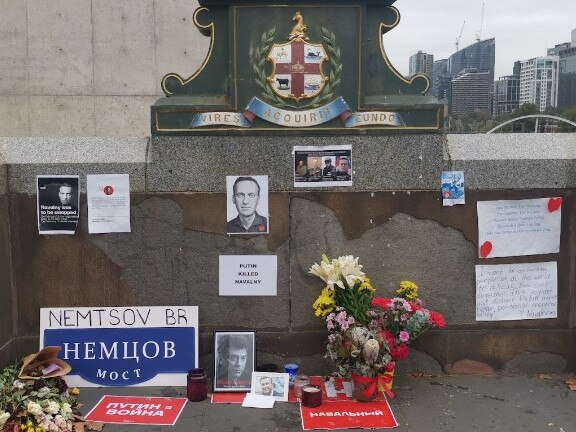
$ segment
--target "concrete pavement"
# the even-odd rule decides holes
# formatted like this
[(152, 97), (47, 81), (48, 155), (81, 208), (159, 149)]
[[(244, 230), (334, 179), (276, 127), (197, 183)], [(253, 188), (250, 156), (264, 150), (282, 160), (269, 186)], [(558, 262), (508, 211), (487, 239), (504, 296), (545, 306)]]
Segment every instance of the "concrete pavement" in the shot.
[[(399, 425), (395, 430), (402, 432), (468, 432), (485, 431), (508, 432), (514, 431), (531, 432), (576, 432), (576, 392), (570, 390), (564, 381), (569, 377), (565, 374), (547, 376), (503, 375), (488, 376), (464, 375), (455, 376), (443, 375), (415, 377), (408, 375), (396, 376), (394, 387), (396, 398), (389, 402)], [(273, 409), (258, 409), (244, 408), (236, 404), (212, 404), (208, 400), (187, 404), (175, 426), (105, 425), (104, 432), (144, 432), (166, 430), (177, 432), (214, 432), (218, 431), (245, 432), (281, 432), (302, 430), (299, 408), (297, 403), (277, 403)], [(83, 414), (87, 413), (104, 394), (151, 396), (185, 397), (185, 388), (134, 387), (130, 388), (83, 388), (79, 400), (84, 403)]]

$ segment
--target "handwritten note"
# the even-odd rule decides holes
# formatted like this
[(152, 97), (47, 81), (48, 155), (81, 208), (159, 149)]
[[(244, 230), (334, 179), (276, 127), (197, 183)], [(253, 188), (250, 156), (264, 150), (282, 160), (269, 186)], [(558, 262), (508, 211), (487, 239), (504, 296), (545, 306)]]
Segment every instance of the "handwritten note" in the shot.
[(559, 197), (549, 198), (522, 200), (481, 201), (477, 203), (479, 240), (479, 257), (485, 258), (531, 255), (553, 253), (559, 252), (560, 242), (561, 209), (562, 199)]
[(515, 320), (557, 318), (557, 262), (544, 262), (503, 265), (476, 265), (476, 321)]

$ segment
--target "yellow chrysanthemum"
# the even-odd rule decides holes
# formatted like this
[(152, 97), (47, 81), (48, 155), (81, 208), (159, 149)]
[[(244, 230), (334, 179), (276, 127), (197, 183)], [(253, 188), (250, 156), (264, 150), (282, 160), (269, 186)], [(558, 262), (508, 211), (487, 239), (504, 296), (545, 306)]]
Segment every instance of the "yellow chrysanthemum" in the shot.
[(80, 394), (80, 389), (76, 387), (75, 387), (71, 390), (71, 394), (73, 395), (77, 395)]
[(410, 281), (405, 280), (405, 281), (400, 282), (400, 286), (396, 292), (402, 297), (408, 300), (416, 300), (418, 297), (418, 286), (414, 283)]
[(312, 306), (315, 310), (315, 315), (319, 317), (325, 318), (335, 307), (334, 295), (334, 291), (324, 288), (321, 293)]
[(358, 289), (360, 291), (366, 291), (373, 292), (376, 290), (375, 289), (371, 284), (370, 280), (368, 277), (364, 277)]

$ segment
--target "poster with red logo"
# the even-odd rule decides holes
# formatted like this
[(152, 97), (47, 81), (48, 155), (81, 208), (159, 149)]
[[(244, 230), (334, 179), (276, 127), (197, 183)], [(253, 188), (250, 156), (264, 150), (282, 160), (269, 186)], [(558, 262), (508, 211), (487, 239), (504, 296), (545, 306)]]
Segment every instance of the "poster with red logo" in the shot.
[(308, 408), (301, 405), (301, 411), (302, 425), (304, 430), (322, 429), (329, 430), (360, 428), (368, 429), (373, 428), (393, 428), (399, 426), (393, 414), (387, 401), (383, 401), (367, 402), (343, 401), (337, 401), (323, 402), (318, 408)]
[(110, 174), (106, 175), (87, 175), (88, 226), (89, 233), (131, 232), (130, 221), (130, 195), (129, 174)]
[(85, 417), (87, 421), (118, 424), (164, 425), (172, 426), (175, 424), (187, 401), (187, 398), (144, 397), (122, 396), (104, 395), (96, 405)]

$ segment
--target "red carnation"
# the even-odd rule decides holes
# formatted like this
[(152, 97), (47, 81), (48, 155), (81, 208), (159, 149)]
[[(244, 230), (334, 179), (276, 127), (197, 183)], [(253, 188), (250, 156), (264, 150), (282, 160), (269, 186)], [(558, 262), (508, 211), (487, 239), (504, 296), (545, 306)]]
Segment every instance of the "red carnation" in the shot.
[(432, 321), (433, 325), (439, 328), (444, 328), (446, 324), (445, 319), (441, 313), (435, 311), (431, 311), (429, 312), (431, 323)]
[(415, 312), (422, 309), (421, 305), (417, 303), (413, 302), (409, 302), (409, 303), (411, 307), (413, 312)]
[(386, 309), (392, 307), (392, 300), (388, 298), (378, 297), (372, 299), (371, 304), (373, 306), (379, 307), (383, 309)]
[(395, 369), (395, 362), (390, 362), (385, 365), (385, 371), (388, 372), (393, 372)]
[(401, 344), (392, 348), (391, 347), (390, 353), (392, 357), (393, 360), (405, 360), (408, 356), (409, 352), (407, 347), (405, 344)]

